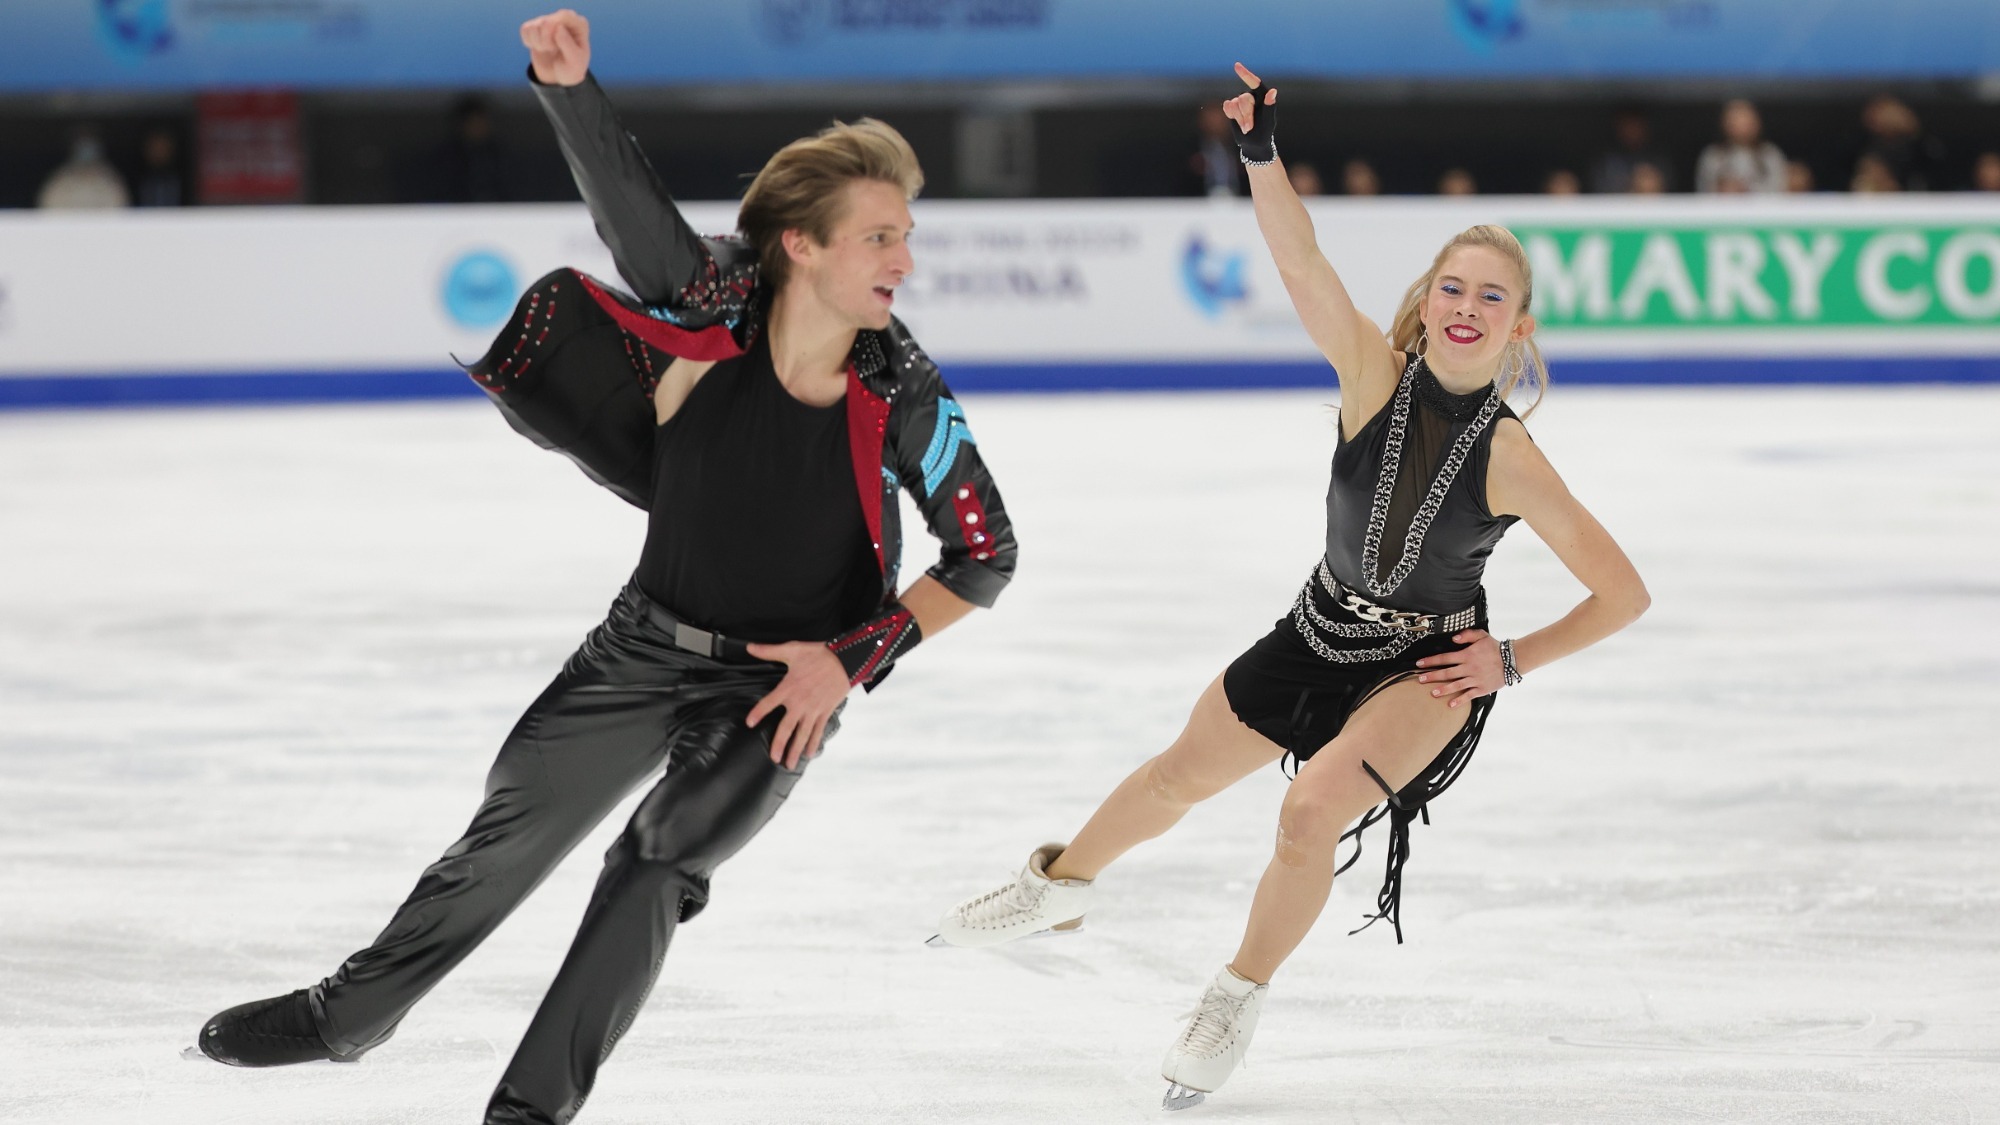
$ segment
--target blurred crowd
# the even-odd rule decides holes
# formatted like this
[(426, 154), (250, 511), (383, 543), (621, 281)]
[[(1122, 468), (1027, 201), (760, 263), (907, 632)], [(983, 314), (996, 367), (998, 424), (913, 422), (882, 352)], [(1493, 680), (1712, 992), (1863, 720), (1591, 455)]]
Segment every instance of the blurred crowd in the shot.
[[(184, 206), (201, 201), (197, 170), (187, 157), (179, 126), (161, 123), (147, 128), (139, 145), (136, 166), (122, 169), (109, 156), (97, 126), (81, 124), (72, 133), (67, 157), (47, 175), (36, 197), (36, 207), (51, 209), (75, 209)], [(496, 203), (514, 201), (491, 107), (485, 97), (470, 93), (453, 104), (448, 138), (418, 159), (422, 185), (412, 202)]]
[[(1655, 142), (1650, 117), (1644, 110), (1630, 106), (1617, 112), (1607, 145), (1585, 164), (1547, 169), (1540, 181), (1540, 192), (1549, 195), (1654, 195), (1687, 191), (1706, 194), (1761, 194), (1829, 192), (1874, 193), (1950, 191), (2000, 192), (2000, 144), (1956, 160), (1940, 139), (1926, 132), (1916, 113), (1898, 97), (1879, 94), (1863, 107), (1848, 163), (1852, 171), (1840, 183), (1818, 184), (1811, 163), (1788, 156), (1786, 149), (1766, 135), (1761, 113), (1749, 99), (1731, 99), (1721, 107), (1713, 140), (1694, 154), (1670, 152)], [(1248, 191), (1228, 137), (1229, 122), (1218, 106), (1202, 106), (1195, 121), (1200, 144), (1189, 159), (1189, 184), (1199, 181), (1199, 194), (1238, 195)], [(1291, 185), (1300, 195), (1383, 195), (1383, 180), (1369, 157), (1354, 154), (1341, 162), (1335, 184), (1310, 160), (1286, 160)], [(1426, 194), (1464, 196), (1480, 194), (1477, 170), (1466, 166), (1446, 167)]]
[[(1712, 139), (1704, 146), (1659, 144), (1650, 113), (1633, 105), (1617, 110), (1597, 150), (1586, 141), (1556, 147), (1575, 156), (1539, 171), (1538, 190), (1545, 194), (1653, 195), (1676, 192), (1732, 193), (2000, 191), (2000, 143), (1992, 133), (1961, 133), (1958, 152), (1929, 131), (1905, 100), (1886, 94), (1867, 99), (1847, 135), (1821, 126), (1792, 137), (1771, 136), (1757, 106), (1746, 99), (1729, 100), (1717, 112)], [(391, 154), (368, 143), (317, 157), (321, 181), (336, 173), (377, 186), (364, 191), (299, 190), (299, 202), (503, 202), (572, 197), (545, 131), (534, 113), (515, 112), (504, 128), (484, 95), (468, 94), (451, 103), (442, 124)], [(43, 208), (175, 207), (205, 200), (191, 153), (190, 123), (163, 121), (142, 130), (135, 146), (129, 128), (115, 157), (97, 127), (80, 123), (69, 135), (67, 154), (43, 176), (33, 202)], [(1294, 185), (1302, 195), (1478, 194), (1489, 171), (1515, 192), (1528, 187), (1518, 158), (1489, 170), (1474, 157), (1417, 180), (1406, 163), (1393, 168), (1399, 181), (1388, 185), (1384, 166), (1362, 150), (1327, 157), (1331, 144), (1316, 149), (1281, 129), (1281, 148)], [(1207, 104), (1195, 116), (1195, 142), (1180, 168), (1159, 167), (1155, 177), (1134, 176), (1130, 154), (1116, 154), (1117, 174), (1080, 184), (1048, 183), (1031, 195), (1243, 194), (1248, 190), (1220, 107)], [(655, 124), (647, 149), (671, 146), (681, 136)], [(933, 173), (932, 196), (954, 195), (948, 175)], [(925, 149), (930, 169), (949, 168), (949, 154), (930, 155), (935, 139)], [(373, 161), (372, 180), (349, 167)], [(724, 170), (719, 193), (728, 195), (734, 176)], [(1047, 127), (1052, 134), (1072, 128), (1061, 122)], [(948, 126), (932, 132), (949, 138)]]

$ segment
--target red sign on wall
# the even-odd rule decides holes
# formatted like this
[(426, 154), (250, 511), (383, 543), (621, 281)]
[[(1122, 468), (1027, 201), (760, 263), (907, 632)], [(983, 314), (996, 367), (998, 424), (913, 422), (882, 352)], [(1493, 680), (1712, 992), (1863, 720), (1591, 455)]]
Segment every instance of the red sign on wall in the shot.
[(205, 204), (298, 203), (304, 198), (304, 163), (297, 95), (289, 91), (206, 93), (198, 98), (198, 198)]

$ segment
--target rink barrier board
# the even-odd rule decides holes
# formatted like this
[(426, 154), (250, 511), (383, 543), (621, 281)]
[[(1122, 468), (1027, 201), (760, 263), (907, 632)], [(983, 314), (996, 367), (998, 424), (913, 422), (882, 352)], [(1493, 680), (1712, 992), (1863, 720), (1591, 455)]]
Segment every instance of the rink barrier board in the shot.
[[(383, 370), (335, 372), (179, 373), (151, 375), (74, 375), (0, 378), (0, 410), (189, 405), (268, 405), (465, 398), (484, 393), (465, 376), (450, 370)], [(2000, 356), (1840, 358), (1705, 357), (1697, 359), (1572, 359), (1553, 365), (1556, 386), (1698, 386), (2000, 384)], [(1201, 363), (1007, 364), (968, 362), (944, 365), (945, 378), (958, 392), (1005, 393), (1263, 389), (1332, 387), (1335, 378), (1322, 363)]]
[[(0, 213), (0, 405), (325, 401), (472, 394), (458, 382), (450, 357), (482, 355), (532, 279), (566, 266), (615, 282), (617, 271), (581, 204), (450, 207), (258, 208), (104, 214)], [(1561, 383), (1988, 382), (2000, 353), (2000, 195), (1896, 198), (1532, 198), (1313, 200), (1310, 211), (1357, 308), (1385, 326), (1437, 245), (1471, 224), (1501, 219), (1525, 237), (1536, 264), (1538, 335)], [(996, 390), (1087, 390), (1331, 385), (1244, 200), (943, 201), (922, 201), (912, 247), (920, 264), (899, 292), (895, 308), (957, 387)], [(728, 230), (736, 215), (727, 202), (683, 205), (696, 230)]]

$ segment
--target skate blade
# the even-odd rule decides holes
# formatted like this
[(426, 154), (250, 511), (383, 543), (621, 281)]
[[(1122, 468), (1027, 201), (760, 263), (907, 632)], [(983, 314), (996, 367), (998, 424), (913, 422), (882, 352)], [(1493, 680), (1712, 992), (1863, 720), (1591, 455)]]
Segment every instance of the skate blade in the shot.
[[(1058, 925), (1049, 929), (1030, 934), (1020, 940), (1030, 940), (1041, 938), (1069, 936), (1083, 931), (1082, 919), (1078, 918)], [(924, 942), (928, 948), (955, 948), (939, 934), (935, 934)]]
[(1207, 1097), (1206, 1092), (1194, 1090), (1171, 1081), (1162, 1102), (1162, 1109), (1169, 1111), (1176, 1111), (1188, 1109), (1203, 1103)]
[(206, 1061), (207, 1057), (198, 1046), (190, 1045), (183, 1048), (178, 1054), (181, 1059), (191, 1061)]

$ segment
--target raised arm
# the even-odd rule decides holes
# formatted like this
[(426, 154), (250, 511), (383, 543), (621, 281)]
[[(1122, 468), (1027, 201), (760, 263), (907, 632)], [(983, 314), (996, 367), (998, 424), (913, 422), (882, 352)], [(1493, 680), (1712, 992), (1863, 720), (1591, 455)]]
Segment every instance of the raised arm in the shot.
[(608, 97), (588, 71), (590, 57), (588, 20), (566, 8), (522, 24), (521, 41), (530, 50), (533, 85), (601, 238), (611, 252), (621, 274), (642, 302), (665, 306), (710, 268), (710, 255), (684, 219), (633, 138), (619, 124)]
[(1396, 357), (1378, 326), (1359, 312), (1334, 269), (1319, 247), (1311, 218), (1292, 186), (1276, 152), (1274, 138), (1276, 89), (1265, 89), (1255, 74), (1238, 62), (1234, 70), (1251, 91), (1229, 100), (1222, 108), (1238, 127), (1258, 225), (1306, 332), (1337, 373), (1345, 400), (1386, 401), (1398, 375)]

